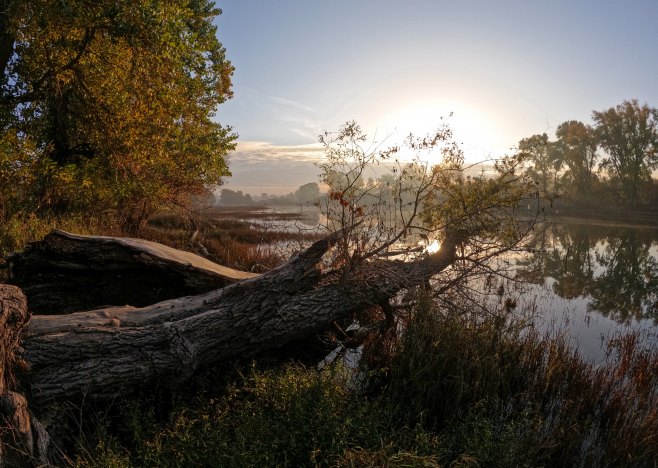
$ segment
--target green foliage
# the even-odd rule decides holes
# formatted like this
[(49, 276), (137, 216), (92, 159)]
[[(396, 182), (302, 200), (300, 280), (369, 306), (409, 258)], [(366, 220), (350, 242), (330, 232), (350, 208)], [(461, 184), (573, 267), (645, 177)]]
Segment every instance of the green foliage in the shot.
[(651, 170), (658, 168), (658, 109), (639, 104), (637, 100), (632, 100), (600, 112), (593, 112), (593, 118), (596, 124), (596, 134), (599, 145), (605, 150), (606, 154), (602, 162), (602, 167), (621, 184), (624, 193), (633, 209), (637, 204), (640, 186), (651, 178)]
[(13, 51), (3, 64), (1, 117), (3, 157), (25, 182), (23, 192), (10, 202), (11, 210), (41, 213), (91, 212), (101, 215), (114, 214), (128, 231), (137, 231), (158, 205), (167, 202), (182, 202), (187, 194), (200, 192), (204, 185), (219, 183), (228, 172), (224, 157), (233, 146), (234, 135), (213, 120), (216, 107), (230, 97), (230, 79), (233, 69), (216, 37), (212, 20), (219, 12), (209, 1), (181, 2), (168, 1), (100, 2), (39, 0), (28, 2), (10, 2), (0, 18), (10, 26), (0, 40)]
[(342, 377), (331, 373), (323, 374), (296, 366), (289, 366), (279, 371), (250, 372), (242, 388), (231, 388), (227, 399), (219, 404), (211, 402), (209, 410), (194, 414), (182, 413), (176, 416), (170, 430), (162, 433), (153, 441), (144, 457), (147, 464), (163, 466), (195, 465), (200, 466), (328, 466), (341, 455), (352, 438), (356, 442), (369, 439), (376, 427), (376, 423), (363, 427), (365, 408), (351, 404)]
[(539, 179), (540, 184), (540, 188), (542, 195), (547, 195), (551, 175), (556, 173), (559, 167), (559, 162), (546, 133), (540, 135), (538, 134), (522, 139), (519, 143), (518, 147), (519, 153), (523, 155), (532, 165), (531, 170), (528, 172)]
[(568, 179), (575, 187), (576, 192), (580, 197), (584, 196), (591, 190), (593, 182), (596, 178), (597, 145), (596, 136), (593, 128), (578, 121), (566, 121), (557, 127), (556, 134), (557, 139), (554, 145), (554, 153), (559, 164), (566, 166)]
[[(154, 433), (151, 438), (145, 439), (140, 434), (139, 423), (133, 424), (136, 452), (131, 460), (133, 465), (154, 466), (335, 466), (348, 447), (378, 446), (380, 433), (377, 413), (370, 413), (371, 406), (354, 400), (345, 387), (348, 378), (336, 368), (333, 372), (321, 372), (290, 364), (278, 370), (258, 370), (254, 367), (248, 370), (241, 384), (230, 386), (222, 398), (199, 401), (194, 407), (182, 409), (174, 413), (166, 427)], [(79, 466), (88, 466), (98, 463), (97, 456), (122, 460), (120, 450), (107, 444), (102, 444), (94, 450), (80, 455)], [(142, 413), (135, 407), (138, 416)]]

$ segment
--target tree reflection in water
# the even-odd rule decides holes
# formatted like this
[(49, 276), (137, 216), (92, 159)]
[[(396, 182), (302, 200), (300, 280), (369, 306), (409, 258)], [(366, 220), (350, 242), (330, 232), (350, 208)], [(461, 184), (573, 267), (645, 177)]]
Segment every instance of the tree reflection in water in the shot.
[(651, 318), (658, 319), (658, 231), (629, 228), (616, 228), (579, 224), (552, 224), (536, 241), (534, 255), (519, 262), (521, 279), (541, 284), (549, 277), (554, 279), (552, 287), (554, 293), (563, 299), (588, 298), (588, 310), (597, 312), (619, 322), (628, 322), (635, 319)]

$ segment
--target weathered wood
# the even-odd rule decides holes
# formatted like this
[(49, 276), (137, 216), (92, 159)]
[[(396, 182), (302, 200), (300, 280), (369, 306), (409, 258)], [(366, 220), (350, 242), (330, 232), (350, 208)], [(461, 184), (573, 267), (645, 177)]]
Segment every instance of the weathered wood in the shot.
[(184, 381), (196, 370), (233, 357), (251, 355), (309, 335), (354, 312), (389, 299), (402, 289), (420, 284), (452, 264), (455, 254), (455, 242), (445, 240), (439, 252), (414, 262), (384, 261), (363, 264), (348, 274), (322, 272), (318, 262), (336, 238), (330, 238), (315, 243), (307, 250), (280, 267), (261, 275), (200, 295), (169, 300), (141, 308), (119, 307), (59, 316), (33, 316), (24, 338), (24, 358), (31, 367), (25, 378), (30, 403), (43, 407), (54, 401), (80, 397), (95, 398), (114, 398), (129, 393), (142, 384), (161, 381), (170, 383)]
[(29, 318), (26, 299), (18, 287), (0, 284), (0, 466), (27, 466), (34, 463), (40, 465), (46, 463), (49, 440), (48, 434), (43, 427), (33, 416), (28, 407), (28, 403), (24, 395), (18, 392), (14, 375), (15, 369), (23, 367), (17, 355), (23, 329)]
[(109, 305), (121, 306), (126, 304), (139, 307), (173, 298), (204, 293), (258, 275), (218, 265), (200, 256), (141, 239), (77, 235), (55, 229), (41, 241), (33, 243), (22, 252), (10, 255), (7, 260), (9, 267), (9, 283), (20, 286), (28, 298), (30, 311), (39, 314), (54, 314), (91, 309)]
[(27, 400), (23, 394), (16, 392), (8, 392), (0, 396), (0, 413), (2, 421), (0, 428), (0, 466), (47, 466), (50, 446), (50, 437), (44, 426), (36, 419), (29, 409)]
[(14, 389), (15, 385), (14, 371), (17, 366), (17, 360), (16, 351), (19, 345), (24, 327), (30, 318), (27, 309), (26, 298), (18, 287), (4, 284), (0, 284), (0, 395)]

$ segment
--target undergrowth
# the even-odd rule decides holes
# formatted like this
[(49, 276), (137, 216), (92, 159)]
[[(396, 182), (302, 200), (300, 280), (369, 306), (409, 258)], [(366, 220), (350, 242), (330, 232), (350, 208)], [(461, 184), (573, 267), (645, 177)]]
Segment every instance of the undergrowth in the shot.
[(89, 234), (102, 232), (108, 235), (121, 235), (120, 230), (116, 224), (106, 219), (97, 219), (86, 216), (77, 216), (39, 217), (33, 214), (28, 214), (23, 216), (15, 216), (0, 223), (0, 258), (4, 258), (9, 253), (22, 250), (28, 243), (42, 239), (50, 231), (55, 228), (75, 232), (81, 234)]
[(95, 439), (82, 443), (74, 463), (78, 466), (583, 466), (654, 466), (658, 456), (658, 356), (642, 347), (636, 335), (624, 335), (608, 341), (609, 360), (595, 368), (582, 360), (564, 335), (542, 337), (508, 311), (495, 311), (488, 315), (471, 314), (425, 301), (411, 314), (404, 333), (389, 347), (389, 354), (378, 359), (379, 366), (360, 369), (379, 385), (354, 388), (353, 371), (339, 366), (320, 371), (313, 367), (290, 362), (277, 367), (248, 366), (230, 383), (173, 410), (164, 422), (155, 424), (144, 406), (133, 405), (123, 424), (131, 429), (119, 437), (102, 428)]

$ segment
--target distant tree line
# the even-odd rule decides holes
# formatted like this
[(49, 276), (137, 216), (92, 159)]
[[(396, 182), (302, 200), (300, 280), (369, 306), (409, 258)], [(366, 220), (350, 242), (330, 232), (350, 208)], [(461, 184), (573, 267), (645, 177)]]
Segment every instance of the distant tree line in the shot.
[(658, 109), (641, 104), (636, 100), (630, 100), (609, 109), (592, 113), (593, 126), (574, 120), (566, 121), (558, 126), (552, 141), (546, 133), (533, 135), (520, 141), (518, 147), (519, 152), (527, 157), (531, 164), (526, 173), (535, 178), (542, 193), (549, 195), (565, 195), (574, 201), (597, 200), (621, 200), (623, 204), (633, 208), (658, 204), (658, 186), (652, 176), (652, 171), (658, 168)]
[(261, 194), (260, 199), (256, 200), (250, 194), (223, 188), (220, 193), (220, 205), (240, 206), (253, 205), (257, 203), (271, 205), (312, 205), (318, 203), (321, 196), (319, 186), (315, 181), (301, 186), (294, 192), (284, 195), (277, 196), (265, 193)]

